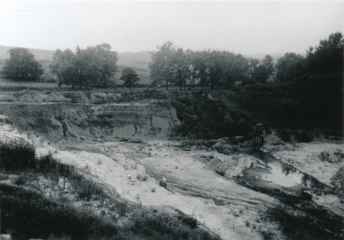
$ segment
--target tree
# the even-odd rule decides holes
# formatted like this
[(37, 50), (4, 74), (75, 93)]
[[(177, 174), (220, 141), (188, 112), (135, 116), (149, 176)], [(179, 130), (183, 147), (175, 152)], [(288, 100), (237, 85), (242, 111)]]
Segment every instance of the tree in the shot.
[(111, 45), (103, 43), (105, 44), (98, 45), (94, 47), (87, 47), (86, 49), (77, 51), (77, 61), (78, 71), (80, 75), (79, 79), (84, 83), (79, 85), (92, 86), (97, 86), (106, 87), (109, 85), (110, 81), (117, 71), (118, 71), (117, 64), (118, 59), (117, 52), (111, 51)]
[(222, 52), (225, 56), (225, 60), (223, 68), (225, 70), (223, 70), (225, 74), (223, 78), (223, 83), (225, 88), (231, 88), (231, 87), (236, 81), (245, 83), (246, 81), (247, 83), (248, 76), (248, 72), (250, 67), (249, 63), (250, 63), (247, 58), (240, 54), (236, 54), (229, 52)]
[(178, 84), (180, 88), (181, 91), (184, 85), (185, 87), (186, 81), (187, 76), (188, 78), (188, 69), (187, 65), (188, 61), (188, 56), (184, 51), (182, 48), (178, 48), (171, 56), (171, 65), (172, 73), (174, 78), (172, 83)]
[(305, 58), (302, 56), (298, 54), (292, 53), (286, 53), (284, 56), (279, 59), (278, 60), (276, 66), (277, 74), (276, 76), (278, 80), (282, 82), (293, 81), (300, 77), (303, 73), (304, 69)]
[(160, 84), (164, 82), (165, 82), (166, 89), (168, 89), (168, 84), (169, 82), (173, 82), (175, 79), (174, 74), (175, 70), (173, 61), (172, 61), (174, 53), (176, 52), (176, 48), (174, 44), (172, 42), (168, 41), (168, 42), (163, 43), (161, 47), (157, 47), (158, 51), (153, 53), (152, 54), (152, 60), (149, 65), (150, 73), (150, 75), (152, 79), (154, 84)]
[(196, 76), (199, 80), (200, 85), (202, 86), (202, 91), (204, 87), (204, 86), (208, 84), (208, 78), (206, 64), (206, 52), (204, 51), (202, 52), (196, 52), (195, 55), (193, 62), (193, 64), (195, 72), (195, 78)]
[(133, 69), (129, 68), (126, 68), (122, 70), (122, 75), (120, 79), (120, 80), (124, 81), (123, 85), (127, 87), (131, 90), (132, 87), (137, 84), (140, 80), (137, 74)]
[(343, 73), (343, 49), (344, 41), (342, 33), (338, 32), (337, 33), (331, 34), (327, 40), (321, 40), (319, 46), (315, 47), (316, 48), (311, 47), (307, 53), (306, 61), (307, 63), (307, 71), (312, 72), (317, 72), (322, 74), (337, 73)]
[(220, 51), (211, 51), (213, 52), (209, 52), (208, 58), (206, 64), (206, 71), (208, 75), (211, 89), (214, 89), (215, 86), (219, 87), (223, 72), (223, 56), (222, 56)]
[(13, 79), (30, 80), (34, 80), (39, 79), (43, 72), (42, 65), (35, 60), (33, 55), (28, 49), (22, 48), (14, 48), (9, 50), (10, 55), (10, 59), (5, 59), (5, 65), (2, 71), (3, 75), (7, 78)]
[(266, 55), (265, 57), (258, 66), (254, 69), (253, 74), (253, 79), (255, 82), (266, 83), (266, 82), (268, 79), (273, 73), (274, 72), (273, 61), (272, 57), (270, 55)]
[(84, 49), (77, 48), (75, 53), (68, 49), (62, 51), (58, 49), (53, 56), (54, 63), (50, 67), (52, 72), (57, 75), (59, 82), (59, 86), (62, 84), (70, 85), (74, 88), (75, 85), (79, 85), (80, 89), (81, 87), (96, 86), (107, 87), (117, 71), (118, 70), (117, 65), (118, 58), (117, 53), (111, 50), (111, 46), (108, 44), (103, 44), (93, 47), (88, 47)]
[(66, 86), (71, 85), (73, 89), (75, 87), (74, 86), (78, 84), (78, 73), (76, 67), (76, 57), (74, 53), (69, 49), (62, 51), (59, 49), (57, 49), (53, 56), (53, 64), (50, 65), (50, 72), (58, 76), (58, 85), (60, 86), (63, 84), (68, 85)]

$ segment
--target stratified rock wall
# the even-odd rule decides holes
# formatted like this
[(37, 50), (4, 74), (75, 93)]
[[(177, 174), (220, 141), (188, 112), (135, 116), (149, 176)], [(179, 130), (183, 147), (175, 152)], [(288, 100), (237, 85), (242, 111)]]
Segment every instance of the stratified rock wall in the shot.
[[(159, 138), (166, 138), (168, 133), (172, 128), (180, 123), (176, 116), (176, 113), (174, 109), (163, 104), (150, 101), (143, 103), (112, 103), (122, 96), (119, 94), (112, 94), (108, 97), (106, 93), (89, 94), (88, 97), (81, 92), (55, 93), (46, 94), (31, 92), (25, 92), (21, 94), (15, 93), (3, 99), (11, 99), (11, 102), (0, 102), (0, 111), (18, 128), (25, 131), (32, 131), (46, 137), (51, 141), (55, 142), (64, 139), (62, 125), (64, 121), (67, 125), (68, 131), (67, 137), (78, 139), (83, 138), (92, 137), (108, 139), (115, 138), (129, 138), (134, 137), (144, 138), (148, 137)], [(109, 103), (107, 99), (111, 99)]]

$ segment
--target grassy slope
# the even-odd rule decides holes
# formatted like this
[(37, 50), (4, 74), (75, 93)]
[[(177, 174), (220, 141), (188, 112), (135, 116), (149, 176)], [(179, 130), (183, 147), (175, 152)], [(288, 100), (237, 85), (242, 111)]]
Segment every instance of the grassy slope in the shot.
[[(69, 236), (73, 239), (102, 239), (106, 238), (114, 239), (220, 239), (216, 236), (212, 235), (197, 227), (197, 221), (191, 217), (185, 216), (175, 216), (165, 213), (142, 208), (138, 205), (126, 202), (115, 196), (108, 195), (101, 187), (78, 172), (73, 166), (60, 163), (50, 155), (37, 157), (33, 146), (23, 141), (0, 144), (0, 174), (2, 182), (0, 182), (2, 211), (1, 217), (2, 233), (10, 233), (15, 239), (46, 238), (51, 235), (58, 236)], [(47, 188), (50, 193), (47, 197)], [(13, 178), (13, 174), (19, 175)]]

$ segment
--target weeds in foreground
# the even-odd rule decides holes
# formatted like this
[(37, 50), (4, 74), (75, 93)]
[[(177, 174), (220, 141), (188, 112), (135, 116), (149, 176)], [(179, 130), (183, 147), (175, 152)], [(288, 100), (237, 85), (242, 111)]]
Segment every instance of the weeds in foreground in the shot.
[(10, 186), (5, 184), (0, 184), (2, 205), (2, 232), (12, 233), (12, 236), (15, 238), (21, 235), (31, 238), (48, 238), (50, 234), (54, 234), (57, 236), (61, 236), (62, 234), (66, 234), (74, 239), (86, 239), (94, 234), (96, 234), (101, 237), (108, 237), (114, 235), (118, 232), (117, 228), (94, 215), (90, 213), (79, 211), (71, 207), (66, 206), (45, 198), (38, 193), (22, 188), (14, 186)]
[[(282, 231), (287, 238), (288, 239), (307, 239), (311, 240), (324, 239), (342, 239), (338, 233), (342, 230), (342, 222), (338, 221), (329, 218), (323, 215), (323, 220), (324, 221), (320, 222), (311, 216), (287, 212), (284, 207), (269, 208), (266, 213), (266, 217), (271, 220), (280, 224)], [(329, 224), (326, 223), (328, 220)], [(321, 227), (318, 226), (321, 225)]]
[[(49, 154), (41, 157), (27, 158), (20, 154), (13, 154), (28, 151), (34, 156), (35, 150), (31, 145), (23, 144), (19, 146), (3, 146), (0, 142), (0, 149), (6, 149), (6, 155), (0, 159), (12, 161), (11, 156), (22, 156), (17, 161), (22, 168), (9, 164), (7, 166), (6, 173), (19, 173), (20, 177), (16, 179), (17, 186), (0, 183), (2, 206), (2, 232), (11, 234), (13, 239), (41, 238), (46, 239), (116, 239), (170, 239), (211, 239), (219, 239), (216, 235), (212, 235), (197, 228), (197, 221), (192, 218), (185, 217), (178, 219), (166, 214), (154, 213), (139, 207), (134, 207), (126, 202), (121, 202), (112, 198), (109, 211), (115, 210), (107, 217), (106, 211), (101, 211), (98, 216), (87, 208), (76, 209), (68, 204), (69, 200), (62, 201), (62, 196), (58, 201), (47, 198), (39, 192), (30, 190), (30, 184), (35, 177), (44, 175), (51, 181), (57, 181), (62, 177), (67, 180), (75, 190), (80, 198), (87, 200), (99, 198), (101, 202), (108, 197), (104, 192), (102, 188), (76, 171), (73, 166), (60, 163)], [(120, 228), (117, 223), (120, 218), (124, 219), (120, 223)], [(85, 206), (90, 206), (91, 203), (84, 202)], [(5, 171), (1, 164), (0, 170)], [(26, 189), (20, 186), (26, 184)]]

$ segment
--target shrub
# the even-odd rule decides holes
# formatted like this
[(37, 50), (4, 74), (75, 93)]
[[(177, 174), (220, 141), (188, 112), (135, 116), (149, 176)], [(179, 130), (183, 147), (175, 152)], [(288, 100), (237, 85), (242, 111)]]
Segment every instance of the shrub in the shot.
[(291, 141), (290, 132), (286, 130), (281, 130), (277, 132), (277, 136), (281, 138), (284, 142), (288, 142)]
[(321, 161), (325, 162), (326, 160), (326, 162), (330, 160), (329, 159), (330, 154), (327, 152), (321, 152), (318, 156)]
[(339, 162), (339, 163), (343, 161), (344, 157), (344, 154), (339, 150), (338, 150), (334, 153), (335, 159), (336, 157), (337, 162)]
[(196, 228), (197, 228), (197, 220), (192, 217), (188, 216), (184, 216), (182, 219), (182, 222), (188, 226), (193, 229)]
[(30, 144), (24, 141), (14, 141), (10, 142), (1, 142), (0, 145), (0, 168), (6, 170), (13, 170), (15, 171), (27, 169), (34, 168), (35, 164), (35, 151), (34, 147)]
[[(342, 239), (338, 236), (336, 237), (335, 233), (340, 232), (342, 228), (342, 219), (339, 217), (333, 217), (333, 214), (327, 213), (327, 210), (317, 209), (313, 208), (313, 210), (305, 209), (308, 214), (302, 214), (298, 213), (297, 215), (290, 213), (282, 207), (278, 207), (274, 208), (269, 208), (266, 212), (268, 218), (273, 221), (279, 223), (281, 227), (283, 232), (287, 239), (307, 239), (311, 240), (316, 239)], [(315, 225), (314, 223), (318, 223)]]
[(20, 176), (19, 177), (15, 179), (13, 183), (17, 185), (24, 185), (26, 183), (27, 179), (25, 176), (22, 175)]
[(167, 189), (167, 183), (165, 181), (161, 180), (160, 179), (159, 186), (160, 186), (166, 189)]
[(24, 239), (36, 238), (47, 239), (52, 233), (56, 236), (68, 235), (75, 239), (85, 239), (96, 236), (98, 238), (114, 236), (118, 231), (115, 226), (88, 212), (79, 211), (71, 207), (66, 206), (45, 198), (38, 193), (18, 187), (4, 184), (0, 184), (1, 192), (2, 214), (1, 218), (2, 232), (12, 232), (12, 236), (15, 240), (17, 236), (24, 236)]
[(295, 135), (297, 142), (303, 142), (308, 143), (313, 141), (313, 137), (311, 133), (304, 130), (303, 130), (299, 132), (297, 131), (295, 134)]

